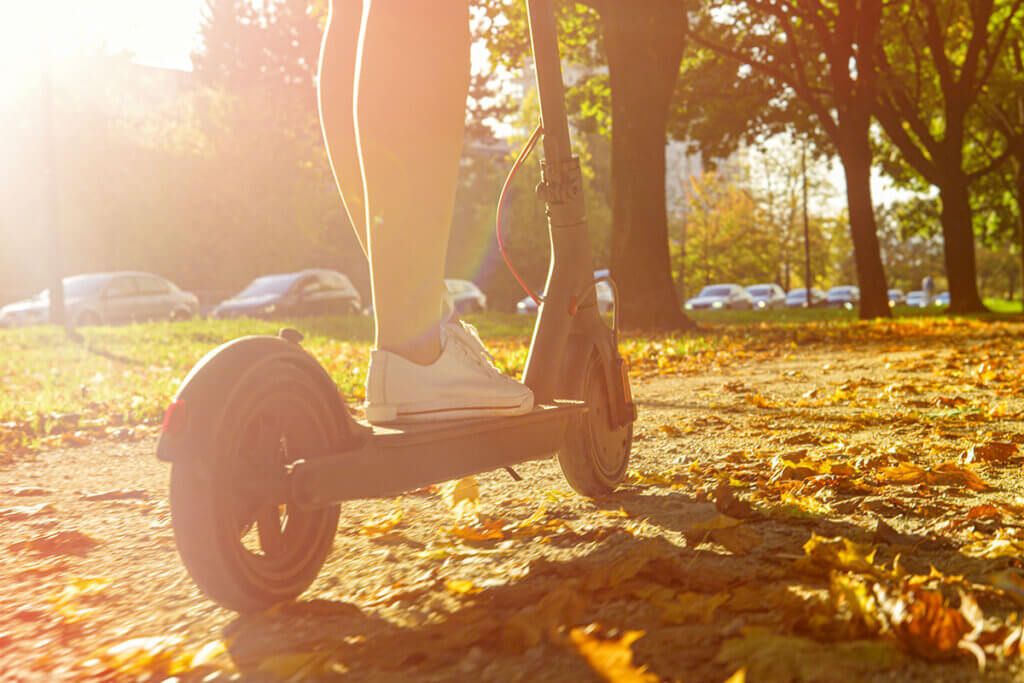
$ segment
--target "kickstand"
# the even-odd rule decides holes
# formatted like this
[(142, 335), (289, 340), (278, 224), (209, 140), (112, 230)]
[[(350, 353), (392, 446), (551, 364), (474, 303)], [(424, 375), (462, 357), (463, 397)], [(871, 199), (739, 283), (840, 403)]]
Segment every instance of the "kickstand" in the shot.
[(510, 466), (507, 466), (504, 468), (515, 481), (522, 481), (523, 478)]

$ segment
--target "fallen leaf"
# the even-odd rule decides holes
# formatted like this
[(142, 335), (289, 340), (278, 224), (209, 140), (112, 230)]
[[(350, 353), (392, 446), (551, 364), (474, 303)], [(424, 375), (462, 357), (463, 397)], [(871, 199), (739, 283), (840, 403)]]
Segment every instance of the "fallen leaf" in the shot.
[(879, 569), (873, 565), (875, 550), (871, 545), (856, 543), (844, 537), (826, 538), (813, 534), (803, 547), (807, 557), (797, 563), (802, 567), (815, 567), (825, 570), (836, 569), (875, 574)]
[(1018, 453), (1018, 448), (1016, 444), (1010, 443), (993, 441), (983, 444), (972, 445), (961, 458), (961, 462), (967, 464), (975, 462), (985, 462), (1004, 463)]
[(746, 677), (752, 681), (828, 681), (832, 683), (857, 683), (878, 674), (889, 673), (897, 668), (901, 655), (892, 642), (873, 640), (856, 640), (843, 642), (825, 643), (797, 636), (774, 634), (763, 628), (749, 627), (742, 630), (742, 636), (726, 640), (715, 657), (716, 662), (733, 666), (742, 666), (746, 671)]
[(55, 507), (50, 503), (42, 503), (37, 505), (27, 506), (19, 506), (0, 509), (0, 519), (12, 521), (27, 519), (43, 515), (55, 514), (57, 512)]
[(442, 497), (448, 506), (461, 518), (475, 515), (480, 505), (480, 490), (475, 477), (469, 476), (455, 481), (449, 482), (441, 486)]
[(82, 495), (80, 499), (88, 501), (134, 500), (148, 500), (152, 497), (149, 492), (141, 489), (123, 489), (119, 490), (112, 490)]
[(466, 595), (478, 593), (483, 589), (477, 587), (471, 580), (450, 580), (445, 582), (445, 586), (449, 592), (458, 595)]
[(12, 551), (27, 550), (45, 555), (83, 555), (98, 545), (100, 541), (76, 530), (65, 530), (61, 531), (55, 531), (36, 538), (11, 544), (7, 547)]
[(940, 592), (916, 587), (892, 592), (876, 583), (876, 594), (879, 598), (880, 609), (887, 615), (893, 633), (912, 653), (923, 658), (933, 660), (949, 659), (963, 652), (960, 642), (973, 628), (960, 610), (949, 607)]
[(358, 534), (366, 536), (377, 536), (387, 534), (400, 524), (404, 516), (404, 510), (400, 508), (390, 515), (384, 518), (370, 523), (360, 528)]
[(325, 667), (330, 655), (326, 652), (302, 652), (300, 653), (287, 653), (275, 655), (262, 660), (258, 666), (257, 671), (272, 675), (276, 678), (288, 681), (301, 681), (317, 677), (317, 675), (325, 672)]
[(638, 667), (633, 664), (632, 644), (644, 635), (644, 631), (627, 631), (619, 638), (603, 638), (598, 635), (599, 627), (593, 625), (589, 627), (572, 629), (569, 634), (569, 641), (577, 654), (589, 665), (592, 670), (604, 679), (612, 683), (656, 683), (660, 680), (658, 676), (650, 672), (644, 667)]

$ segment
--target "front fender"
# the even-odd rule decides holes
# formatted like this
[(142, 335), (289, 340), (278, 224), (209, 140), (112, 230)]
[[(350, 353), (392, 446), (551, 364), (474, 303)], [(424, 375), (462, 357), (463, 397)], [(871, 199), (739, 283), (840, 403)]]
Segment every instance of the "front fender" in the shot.
[(260, 367), (268, 363), (286, 362), (293, 365), (308, 376), (310, 383), (333, 417), (332, 444), (347, 442), (364, 430), (351, 416), (334, 382), (313, 357), (296, 343), (272, 336), (247, 336), (230, 341), (208, 352), (188, 373), (177, 392), (165, 419), (156, 454), (159, 460), (173, 462), (188, 458), (209, 459), (215, 455), (212, 451), (219, 427), (239, 387), (247, 376), (260, 371)]

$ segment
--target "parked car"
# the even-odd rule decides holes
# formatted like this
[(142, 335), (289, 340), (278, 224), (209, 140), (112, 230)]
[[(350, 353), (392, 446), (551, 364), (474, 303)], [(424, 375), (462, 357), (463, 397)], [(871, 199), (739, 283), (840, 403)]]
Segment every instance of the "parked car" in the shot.
[(939, 293), (933, 300), (933, 305), (938, 306), (950, 306), (950, 293), (947, 291)]
[[(786, 296), (785, 306), (789, 307), (808, 307), (806, 288), (796, 288), (789, 291)], [(815, 307), (823, 305), (827, 298), (825, 292), (817, 288), (811, 288), (810, 306)]]
[(487, 307), (487, 298), (477, 285), (471, 281), (460, 279), (444, 279), (455, 310), (460, 314), (484, 312)]
[(684, 309), (689, 310), (712, 309), (716, 310), (725, 309), (751, 309), (754, 305), (753, 299), (749, 293), (738, 285), (727, 283), (706, 286), (694, 297), (685, 302)]
[(784, 307), (786, 294), (782, 287), (774, 283), (767, 283), (753, 285), (746, 287), (746, 292), (752, 297), (754, 309), (774, 309)]
[[(614, 298), (614, 294), (611, 285), (606, 281), (601, 280), (596, 283), (595, 288), (596, 298), (599, 312), (603, 314), (610, 313), (614, 310), (615, 303)], [(535, 315), (538, 311), (538, 305), (531, 297), (527, 296), (517, 302), (516, 309), (517, 314), (526, 315)], [(609, 277), (609, 270), (605, 269), (599, 269), (594, 271), (595, 278)], [(535, 288), (534, 292), (540, 293), (543, 288)]]
[[(193, 318), (198, 312), (198, 300), (195, 295), (183, 291), (165, 278), (147, 272), (120, 271), (76, 275), (63, 279), (66, 314), (73, 327), (113, 323), (156, 320), (183, 320)], [(14, 327), (49, 322), (49, 290), (44, 290), (31, 298), (6, 305), (0, 309), (0, 327)]]
[(222, 302), (212, 311), (211, 317), (219, 319), (241, 317), (270, 318), (349, 314), (360, 312), (362, 308), (359, 294), (347, 277), (336, 271), (324, 269), (307, 269), (298, 272), (268, 275), (256, 278), (240, 292), (229, 299)]
[(859, 305), (860, 299), (860, 292), (858, 287), (850, 285), (833, 287), (826, 293), (826, 302), (829, 307), (838, 307), (851, 309)]
[(902, 290), (898, 289), (889, 289), (888, 294), (889, 304), (891, 308), (897, 305), (903, 304), (905, 300), (905, 296)]
[(931, 301), (926, 292), (920, 290), (916, 290), (908, 293), (905, 301), (905, 305), (913, 307), (926, 307), (930, 305)]

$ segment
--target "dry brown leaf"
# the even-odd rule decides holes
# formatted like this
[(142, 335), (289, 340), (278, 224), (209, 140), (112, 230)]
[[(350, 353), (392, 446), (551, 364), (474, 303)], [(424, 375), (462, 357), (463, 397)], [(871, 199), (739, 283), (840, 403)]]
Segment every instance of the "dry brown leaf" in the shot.
[(27, 550), (46, 555), (83, 555), (98, 545), (100, 541), (86, 534), (76, 530), (60, 530), (43, 535), (36, 538), (11, 544), (7, 547), (12, 551)]
[(961, 611), (947, 606), (941, 592), (915, 587), (891, 592), (876, 583), (876, 591), (881, 609), (886, 615), (893, 633), (914, 654), (926, 659), (939, 660), (955, 657), (963, 651), (960, 644), (963, 639), (973, 629)]
[(961, 462), (966, 464), (977, 462), (1005, 463), (1019, 452), (1016, 444), (1004, 442), (991, 441), (983, 444), (972, 445), (961, 458)]
[(388, 516), (370, 523), (360, 528), (358, 534), (366, 536), (379, 536), (390, 532), (401, 523), (404, 516), (404, 510), (400, 508)]
[(644, 635), (644, 631), (627, 631), (618, 639), (603, 639), (597, 633), (600, 629), (593, 625), (586, 628), (573, 628), (568, 635), (573, 648), (587, 663), (594, 672), (610, 683), (657, 683), (659, 676), (633, 664), (632, 643)]
[(480, 490), (474, 476), (470, 476), (454, 481), (445, 483), (441, 488), (442, 497), (448, 506), (460, 517), (475, 515), (480, 503)]
[(803, 547), (807, 557), (797, 563), (802, 567), (815, 568), (822, 570), (838, 569), (842, 570), (873, 574), (879, 571), (873, 564), (875, 550), (871, 545), (856, 543), (844, 537), (826, 538), (813, 534)]

